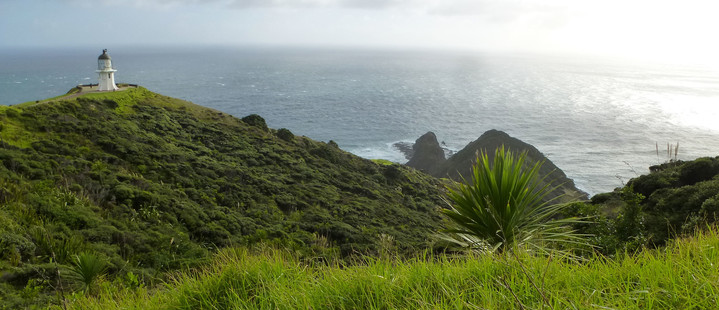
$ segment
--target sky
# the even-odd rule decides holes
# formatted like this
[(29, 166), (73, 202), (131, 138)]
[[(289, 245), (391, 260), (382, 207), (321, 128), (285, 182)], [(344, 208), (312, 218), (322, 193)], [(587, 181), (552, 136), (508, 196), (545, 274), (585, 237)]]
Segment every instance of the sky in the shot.
[(564, 53), (612, 56), (678, 62), (682, 61), (718, 64), (719, 44), (715, 33), (719, 26), (719, 1), (711, 0), (471, 0), (51, 0), (0, 0), (0, 48), (141, 45), (267, 45), (321, 47), (428, 49), (453, 49), (510, 52)]

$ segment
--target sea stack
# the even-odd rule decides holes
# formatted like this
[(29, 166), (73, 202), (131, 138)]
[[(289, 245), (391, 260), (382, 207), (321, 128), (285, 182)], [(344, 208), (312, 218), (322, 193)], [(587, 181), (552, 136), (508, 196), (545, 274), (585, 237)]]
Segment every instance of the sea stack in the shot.
[(430, 131), (418, 138), (412, 148), (412, 157), (405, 165), (427, 172), (428, 174), (435, 175), (437, 172), (437, 167), (445, 162), (445, 153), (438, 142), (435, 134)]
[(555, 203), (563, 203), (588, 199), (588, 195), (576, 187), (572, 179), (568, 178), (565, 173), (533, 146), (511, 136), (504, 132), (496, 130), (489, 130), (484, 133), (476, 140), (470, 143), (464, 148), (446, 159), (440, 152), (439, 144), (434, 133), (430, 132), (419, 138), (413, 146), (413, 152), (410, 160), (406, 165), (426, 172), (436, 177), (452, 179), (456, 181), (471, 177), (472, 168), (479, 152), (487, 153), (490, 161), (493, 161), (494, 150), (502, 146), (514, 152), (527, 152), (527, 165), (532, 165), (537, 162), (544, 162), (538, 174), (541, 178), (540, 187), (547, 185), (558, 188), (545, 198), (544, 201), (551, 201)]
[(118, 89), (115, 83), (114, 74), (117, 70), (113, 69), (111, 61), (111, 57), (107, 53), (107, 49), (104, 49), (102, 54), (98, 58), (98, 68), (97, 72), (99, 76), (98, 83), (98, 91), (113, 91)]

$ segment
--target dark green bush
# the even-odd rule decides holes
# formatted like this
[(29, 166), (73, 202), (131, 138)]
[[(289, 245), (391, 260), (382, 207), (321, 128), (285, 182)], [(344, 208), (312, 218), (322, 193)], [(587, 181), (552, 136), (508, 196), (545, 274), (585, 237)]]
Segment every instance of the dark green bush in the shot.
[(392, 181), (397, 181), (402, 175), (402, 173), (398, 166), (399, 165), (392, 165), (384, 166), (384, 169), (383, 174), (387, 180)]
[(627, 185), (633, 188), (635, 192), (643, 195), (647, 197), (657, 190), (673, 186), (676, 182), (676, 174), (670, 173), (652, 173), (654, 174), (644, 175), (639, 177), (631, 180)]
[(264, 131), (268, 131), (268, 128), (264, 119), (260, 116), (256, 114), (252, 114), (242, 118), (242, 121), (247, 124), (251, 126), (253, 126), (259, 128)]
[(335, 163), (339, 162), (340, 158), (339, 152), (337, 148), (332, 146), (328, 144), (324, 144), (310, 151), (314, 155), (325, 159), (330, 162)]
[(295, 137), (293, 133), (289, 130), (285, 128), (280, 128), (277, 132), (277, 136), (281, 139), (287, 141), (292, 141), (294, 138)]
[(679, 178), (683, 185), (691, 185), (695, 183), (712, 179), (719, 171), (719, 162), (710, 158), (701, 158), (693, 161), (688, 162), (681, 167)]
[(18, 111), (14, 109), (10, 108), (10, 109), (5, 110), (5, 115), (10, 118), (18, 118), (20, 115)]
[(119, 105), (117, 102), (111, 99), (105, 99), (104, 101), (103, 99), (103, 104), (107, 107), (111, 109), (114, 109), (118, 107)]
[(590, 201), (594, 204), (599, 204), (607, 202), (612, 199), (613, 199), (617, 196), (615, 192), (610, 192), (608, 193), (603, 193), (597, 194), (591, 197)]
[(16, 233), (0, 231), (0, 260), (7, 260), (13, 265), (17, 266), (21, 261), (34, 255), (35, 248), (35, 244), (33, 243), (24, 236)]

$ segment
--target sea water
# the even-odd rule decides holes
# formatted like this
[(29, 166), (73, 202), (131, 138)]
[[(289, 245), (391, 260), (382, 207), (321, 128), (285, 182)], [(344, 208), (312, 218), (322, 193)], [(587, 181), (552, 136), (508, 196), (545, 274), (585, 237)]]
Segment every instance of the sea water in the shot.
[[(668, 161), (667, 144), (679, 144), (678, 159), (719, 156), (719, 72), (702, 67), (629, 63), (615, 60), (460, 52), (350, 50), (267, 48), (159, 48), (119, 47), (110, 50), (118, 82), (135, 83), (162, 94), (184, 99), (240, 117), (254, 113), (263, 116), (271, 128), (289, 128), (293, 133), (324, 141), (334, 140), (342, 148), (365, 158), (380, 158), (402, 163), (407, 161), (392, 145), (399, 141), (413, 141), (427, 131), (432, 131), (449, 148), (457, 151), (489, 129), (498, 129), (535, 146), (575, 181), (578, 187), (592, 194), (610, 191), (637, 175), (647, 173), (649, 166)], [(95, 49), (45, 49), (0, 51), (0, 104), (8, 105), (58, 96), (78, 84), (96, 83), (96, 60), (103, 47)]]

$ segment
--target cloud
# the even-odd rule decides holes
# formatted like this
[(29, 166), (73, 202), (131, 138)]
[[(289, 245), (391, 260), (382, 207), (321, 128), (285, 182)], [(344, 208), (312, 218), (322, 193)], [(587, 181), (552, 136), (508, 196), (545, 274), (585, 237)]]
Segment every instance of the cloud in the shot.
[[(99, 5), (126, 10), (135, 10), (144, 15), (158, 14), (179, 14), (187, 12), (196, 12), (203, 15), (197, 19), (222, 19), (238, 23), (242, 20), (251, 19), (255, 16), (263, 16), (267, 20), (296, 20), (304, 16), (322, 16), (306, 23), (322, 25), (326, 20), (366, 29), (377, 29), (350, 17), (359, 14), (365, 18), (372, 18), (383, 21), (386, 26), (392, 29), (404, 27), (410, 31), (422, 25), (433, 25), (438, 29), (446, 29), (452, 27), (463, 29), (472, 29), (472, 33), (503, 33), (505, 38), (509, 32), (531, 32), (533, 37), (565, 27), (571, 20), (567, 11), (567, 7), (590, 0), (61, 0), (67, 3), (93, 10)], [(281, 27), (275, 22), (271, 28)], [(284, 16), (290, 12), (297, 16)], [(439, 30), (428, 29), (427, 31), (438, 32)], [(385, 30), (375, 30), (383, 34)], [(256, 25), (262, 21), (255, 21)]]
[(570, 0), (63, 0), (70, 3), (92, 5), (100, 4), (107, 5), (146, 7), (166, 7), (192, 5), (220, 6), (239, 9), (258, 8), (335, 8), (358, 9), (410, 9), (414, 11), (424, 11), (431, 14), (444, 15), (487, 15), (492, 11), (491, 15), (500, 16), (509, 16), (524, 13), (528, 10), (540, 9), (545, 10), (552, 7), (551, 3), (566, 2)]
[[(414, 4), (420, 4), (425, 1), (419, 0), (227, 0), (222, 2), (230, 7), (239, 8), (349, 8), (372, 9), (381, 9), (401, 7), (410, 7)], [(179, 1), (188, 1), (186, 0), (176, 0)]]
[(67, 2), (82, 5), (87, 7), (99, 4), (120, 7), (133, 7), (147, 9), (170, 9), (190, 6), (197, 7), (206, 7), (210, 9), (232, 9), (236, 10), (259, 9), (333, 9), (389, 11), (400, 14), (414, 14), (445, 17), (457, 17), (474, 18), (480, 21), (496, 24), (504, 24), (516, 22), (523, 18), (525, 23), (540, 27), (558, 27), (564, 25), (566, 8), (583, 0), (63, 0)]
[(502, 23), (523, 22), (529, 25), (544, 27), (555, 27), (563, 25), (566, 20), (567, 11), (571, 6), (569, 2), (561, 0), (527, 1), (517, 0), (453, 0), (451, 1), (442, 1), (429, 8), (428, 13), (433, 15), (448, 16), (465, 16), (481, 18), (482, 20), (493, 23)]
[(427, 2), (434, 2), (426, 0), (63, 0), (66, 2), (85, 5), (100, 4), (104, 5), (146, 7), (168, 7), (190, 5), (217, 5), (225, 7), (242, 9), (253, 8), (348, 8), (379, 9), (420, 6)]

